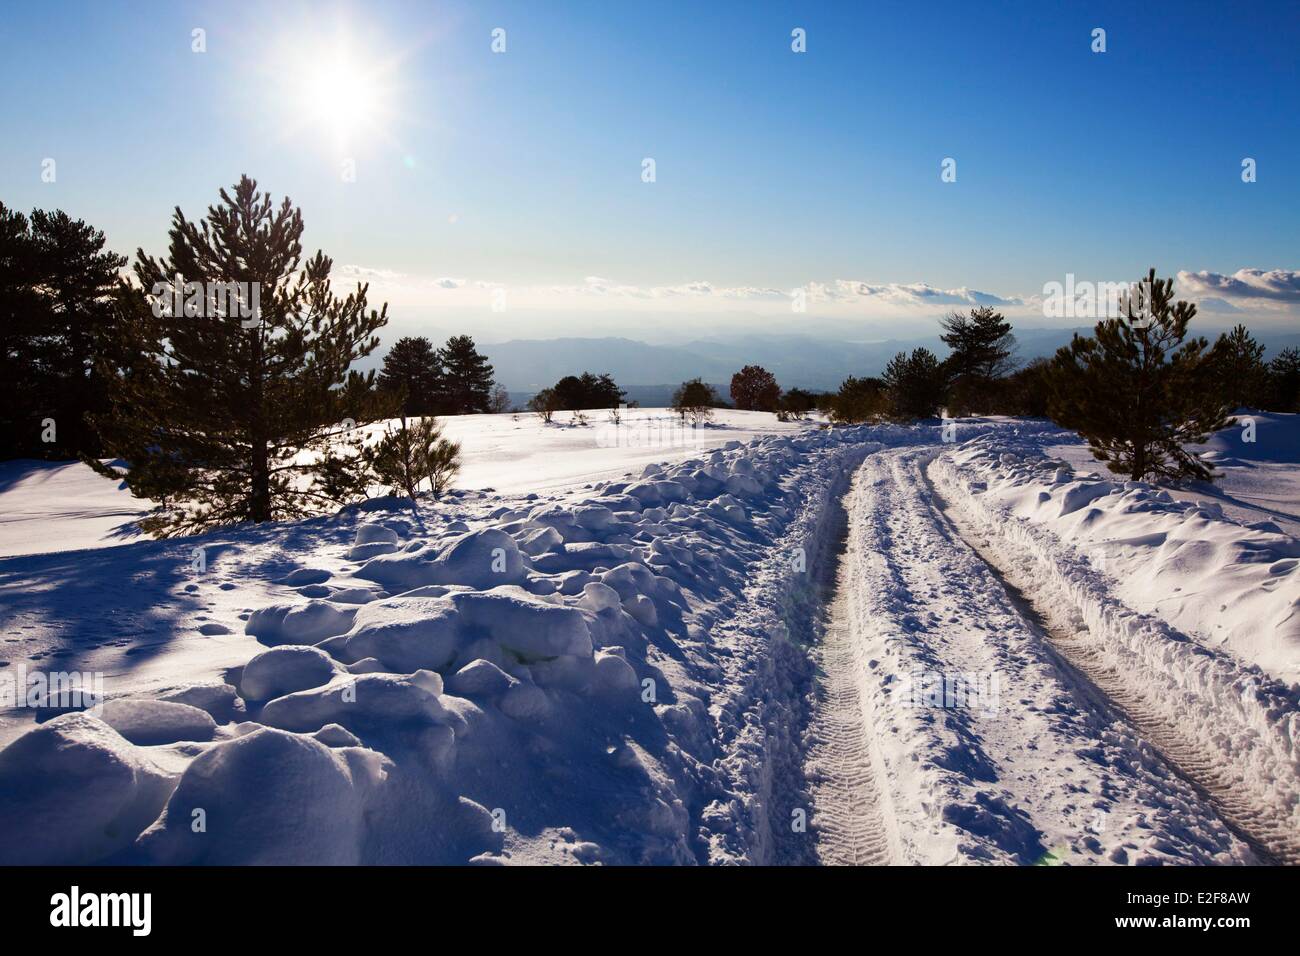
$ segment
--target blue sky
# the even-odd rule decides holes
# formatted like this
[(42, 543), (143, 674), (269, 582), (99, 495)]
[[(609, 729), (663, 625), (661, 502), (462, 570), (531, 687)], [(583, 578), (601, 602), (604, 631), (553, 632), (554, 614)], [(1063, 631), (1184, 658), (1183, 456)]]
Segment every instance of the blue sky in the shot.
[[(244, 171), (303, 207), (309, 247), (325, 249), (348, 275), (368, 276), (407, 320), (455, 325), (466, 314), (487, 315), (490, 289), (508, 289), (512, 322), (546, 335), (553, 316), (578, 311), (616, 325), (625, 314), (693, 325), (721, 315), (788, 315), (791, 289), (810, 289), (809, 313), (862, 322), (935, 313), (975, 289), (1035, 308), (1032, 297), (1068, 273), (1098, 281), (1132, 280), (1153, 264), (1164, 274), (1207, 272), (1185, 286), (1217, 310), (1242, 309), (1260, 323), (1294, 322), (1300, 270), (1300, 4), (953, 4), (435, 3), (408, 3), (18, 3), (7, 5), (0, 43), (0, 200), (21, 209), (60, 207), (103, 228), (116, 249), (162, 252), (172, 206), (196, 215)], [(303, 109), (305, 87), (357, 97), (341, 117)], [(807, 53), (791, 52), (791, 29), (807, 30)], [(941, 161), (956, 159), (957, 182), (940, 182)], [(1241, 182), (1244, 157), (1257, 160), (1257, 182)], [(506, 53), (491, 52), (491, 30), (506, 30)], [(1093, 28), (1106, 29), (1106, 53), (1091, 52)], [(56, 159), (57, 181), (41, 182), (41, 161)], [(206, 53), (191, 52), (193, 28), (206, 30)], [(656, 182), (641, 182), (643, 158), (656, 160)], [(339, 175), (344, 159), (355, 160), (355, 183)]]

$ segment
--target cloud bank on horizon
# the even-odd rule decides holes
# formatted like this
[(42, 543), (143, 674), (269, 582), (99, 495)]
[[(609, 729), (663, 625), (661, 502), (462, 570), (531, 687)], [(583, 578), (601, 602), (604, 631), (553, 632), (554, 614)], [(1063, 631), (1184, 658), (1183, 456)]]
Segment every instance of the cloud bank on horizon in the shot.
[[(997, 308), (1023, 321), (1039, 319), (1042, 325), (1060, 324), (1043, 311), (1044, 291), (1008, 295), (966, 287), (940, 288), (924, 282), (875, 282), (855, 279), (811, 280), (795, 288), (722, 284), (700, 279), (669, 285), (641, 285), (598, 276), (586, 276), (580, 282), (518, 285), (492, 279), (419, 275), (358, 265), (343, 265), (337, 272), (342, 281), (370, 282), (373, 296), (433, 314), (471, 310), (559, 312), (563, 311), (652, 312), (667, 319), (741, 310), (774, 318), (800, 312), (844, 318), (883, 319), (939, 315), (950, 310), (984, 306)], [(1300, 320), (1300, 270), (1243, 268), (1230, 275), (1209, 271), (1178, 271), (1174, 280), (1178, 295), (1198, 304), (1202, 313), (1240, 313), (1267, 327)]]

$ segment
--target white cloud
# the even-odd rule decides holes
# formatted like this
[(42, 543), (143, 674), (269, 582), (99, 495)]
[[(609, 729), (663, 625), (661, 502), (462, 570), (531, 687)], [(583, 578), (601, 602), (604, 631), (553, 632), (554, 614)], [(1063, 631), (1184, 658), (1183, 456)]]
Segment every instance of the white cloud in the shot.
[(939, 289), (924, 283), (901, 284), (897, 283), (877, 284), (856, 280), (841, 280), (835, 282), (837, 292), (872, 301), (877, 301), (903, 307), (912, 306), (929, 307), (939, 305), (976, 305), (1019, 306), (1025, 303), (1019, 298), (1009, 298), (964, 287), (952, 289)]
[(1285, 303), (1300, 303), (1300, 270), (1278, 270), (1240, 269), (1231, 276), (1207, 271), (1194, 272), (1180, 271), (1177, 276), (1180, 289), (1191, 295), (1207, 295), (1223, 300), (1266, 300)]
[(350, 280), (355, 280), (364, 282), (374, 280), (388, 282), (399, 281), (407, 277), (402, 273), (387, 269), (369, 267), (352, 264), (345, 264), (338, 267), (337, 272), (337, 277)]

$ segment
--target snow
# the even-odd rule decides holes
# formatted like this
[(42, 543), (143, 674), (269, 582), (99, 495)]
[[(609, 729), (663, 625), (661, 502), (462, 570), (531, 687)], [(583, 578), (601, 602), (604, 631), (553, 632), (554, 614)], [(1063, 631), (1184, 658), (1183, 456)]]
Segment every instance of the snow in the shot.
[(141, 539), (133, 524), (149, 509), (122, 486), (105, 479), (81, 462), (48, 462), (33, 460), (0, 461), (0, 555), (39, 554), (76, 549), (99, 548)]
[(130, 845), (137, 834), (152, 822), (169, 798), (174, 781), (154, 764), (145, 750), (136, 747), (101, 720), (79, 713), (60, 715), (26, 734), (0, 752), (0, 844), (6, 864), (40, 865), (96, 862)]
[[(587, 411), (588, 425), (573, 425), (570, 412), (557, 413), (553, 422), (544, 426), (532, 413), (452, 416), (439, 419), (448, 440), (461, 442), (463, 463), (455, 485), (464, 489), (492, 489), (505, 493), (540, 493), (616, 477), (650, 463), (680, 460), (732, 441), (747, 441), (766, 435), (795, 434), (807, 427), (806, 423), (776, 421), (770, 413), (717, 409), (713, 422), (699, 428), (681, 427), (679, 419), (666, 409), (626, 409), (619, 427), (612, 424), (604, 411)], [(0, 461), (0, 557), (96, 548), (145, 540), (133, 525), (148, 509), (120, 485), (101, 477), (81, 462)], [(379, 434), (389, 423), (366, 426), (367, 433)], [(384, 538), (356, 544), (384, 543)]]
[[(167, 594), (240, 595), (243, 636), (263, 646), (208, 676), (195, 672), (183, 687), (155, 688), (169, 702), (135, 703), (155, 687), (138, 687), (131, 661), (109, 686), (108, 712), (122, 701), (132, 737), (182, 780), (158, 824), (115, 858), (121, 861), (448, 861), (548, 857), (633, 862), (685, 862), (697, 859), (687, 803), (697, 789), (721, 795), (726, 784), (709, 771), (712, 734), (701, 677), (715, 669), (701, 643), (726, 597), (737, 611), (752, 568), (799, 510), (800, 487), (856, 448), (806, 424), (747, 444), (729, 426), (716, 429), (727, 449), (691, 448), (698, 456), (629, 473), (622, 448), (603, 449), (611, 477), (557, 496), (460, 493), (419, 509), (382, 501), (287, 527), (279, 537), (262, 528), (112, 550), (121, 555), (165, 554), (183, 568), (191, 547), (216, 537), (206, 568), (219, 583), (214, 592), (201, 574)], [(327, 741), (392, 762), (391, 774), (372, 774), (366, 787), (349, 786), (343, 769), (314, 755)], [(218, 838), (194, 839), (188, 821), (193, 808), (228, 806), (233, 792), (250, 822)], [(284, 824), (285, 839), (251, 839), (275, 829), (279, 815), (306, 816), (336, 839)], [(10, 560), (16, 578), (53, 568), (30, 557)], [(270, 777), (278, 760), (305, 776), (299, 787)], [(446, 832), (410, 837), (427, 829), (429, 808), (455, 824)], [(484, 822), (487, 807), (502, 809), (508, 837)], [(177, 697), (220, 711), (226, 722), (212, 729), (209, 714)], [(294, 803), (315, 787), (321, 806), (306, 810)], [(381, 822), (355, 840), (357, 815)], [(229, 570), (254, 568), (253, 582), (226, 576)], [(204, 733), (182, 726), (181, 713), (204, 725)], [(529, 420), (547, 439), (554, 431)]]
[(792, 435), (806, 429), (806, 423), (778, 422), (770, 413), (717, 409), (712, 422), (697, 429), (681, 427), (680, 420), (667, 409), (624, 409), (621, 426), (613, 426), (604, 411), (589, 411), (587, 426), (571, 426), (571, 413), (559, 412), (550, 426), (542, 426), (533, 414), (458, 416), (442, 419), (446, 438), (460, 442), (467, 460), (458, 478), (458, 487), (493, 488), (506, 494), (561, 490), (576, 484), (612, 479), (645, 466), (689, 458), (733, 441), (745, 442), (770, 435)]
[[(861, 692), (876, 732), (882, 772), (903, 837), (903, 863), (1037, 863), (1051, 856), (1074, 863), (1246, 862), (1250, 854), (1204, 806), (1191, 786), (1175, 779), (1142, 748), (1135, 732), (1114, 720), (1056, 667), (1043, 631), (1022, 613), (979, 556), (954, 533), (927, 484), (926, 465), (938, 452), (932, 447), (871, 456), (858, 477), (850, 505), (859, 515), (849, 545), (857, 585), (850, 594), (850, 618), (863, 662)], [(963, 698), (934, 688), (958, 680), (980, 691)], [(997, 442), (992, 432), (975, 441)]]
[(160, 820), (140, 837), (138, 851), (143, 861), (168, 865), (188, 864), (343, 865), (361, 861), (364, 795), (384, 775), (382, 761), (353, 763), (324, 744), (309, 737), (261, 727), (252, 733), (219, 743), (196, 758), (184, 772)]
[[(1014, 428), (969, 444), (955, 456), (955, 464), (980, 487), (973, 497), (1037, 527), (1046, 528), (1086, 559), (1120, 599), (1136, 610), (1159, 617), (1208, 648), (1223, 650), (1287, 683), (1300, 684), (1300, 541), (1254, 507), (1237, 506), (1231, 514), (1203, 485), (1197, 494), (1127, 481), (1095, 471), (1082, 474), (1060, 452), (1062, 434), (1053, 428)], [(1264, 456), (1285, 459), (1295, 456), (1300, 416), (1270, 416), (1259, 431)], [(1271, 467), (1269, 461), (1248, 461), (1242, 444), (1218, 494), (1244, 500), (1239, 474)], [(1235, 428), (1215, 437), (1208, 449), (1233, 447)], [(1282, 463), (1292, 482), (1300, 468)], [(1275, 488), (1284, 486), (1276, 475), (1269, 480)]]
[(239, 690), (244, 698), (255, 701), (265, 701), (296, 691), (317, 687), (330, 681), (336, 673), (337, 667), (329, 655), (315, 647), (289, 645), (270, 649), (255, 656), (243, 667), (239, 681)]
[[(465, 441), (465, 486), (436, 502), (377, 498), (328, 516), (167, 541), (104, 541), (90, 484), (80, 505), (73, 467), (41, 465), (0, 491), (0, 500), (86, 515), (64, 553), (45, 553), (7, 524), (0, 567), (1, 663), (105, 675), (103, 709), (54, 716), (17, 705), (0, 716), (0, 862), (273, 863), (1245, 863), (1300, 854), (1300, 738), (1297, 543), (1280, 520), (1265, 527), (1259, 509), (1296, 512), (1296, 497), (1264, 500), (1248, 483), (1294, 468), (1293, 416), (1259, 417), (1260, 455), (1214, 437), (1227, 479), (1194, 495), (1096, 476), (1077, 437), (1039, 421), (962, 420), (955, 445), (933, 424), (832, 429), (729, 411), (688, 446), (611, 441), (592, 425), (542, 424), (534, 416), (475, 416), (447, 421), (450, 437)], [(29, 488), (41, 471), (60, 471), (60, 497)], [(650, 409), (631, 416), (657, 428), (671, 417)]]
[(1229, 817), (1253, 827), (1284, 860), (1300, 858), (1300, 711), (1297, 707), (1300, 656), (1291, 626), (1300, 600), (1300, 581), (1288, 556), (1299, 552), (1294, 537), (1252, 529), (1140, 483), (1119, 483), (1094, 477), (1078, 480), (1035, 448), (1045, 437), (1031, 430), (973, 440), (935, 470), (936, 479), (988, 541), (997, 561), (1018, 575), (1062, 630), (1082, 630), (1089, 638), (1087, 653), (1096, 672), (1158, 736), (1169, 736), (1175, 759), (1208, 766), (1198, 783), (1216, 792)]
[(102, 707), (102, 720), (133, 744), (152, 745), (172, 743), (180, 741), (204, 741), (213, 737), (217, 725), (211, 715), (202, 709), (181, 702), (134, 698), (114, 698)]

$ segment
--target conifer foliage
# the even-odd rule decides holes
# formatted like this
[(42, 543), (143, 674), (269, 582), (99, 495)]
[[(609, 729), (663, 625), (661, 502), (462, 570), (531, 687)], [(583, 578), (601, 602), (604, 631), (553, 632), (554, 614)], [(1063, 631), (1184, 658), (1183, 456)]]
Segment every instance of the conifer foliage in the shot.
[[(104, 382), (96, 367), (96, 357), (111, 354), (121, 314), (115, 305), (120, 270), (128, 260), (106, 249), (104, 233), (60, 211), (35, 210), (29, 218), (0, 204), (0, 457), (34, 457), (75, 458), (78, 453), (97, 453), (99, 444), (85, 416), (105, 409)], [(127, 356), (119, 356), (118, 365), (127, 361)]]
[(559, 408), (568, 411), (577, 411), (591, 409), (616, 409), (626, 396), (625, 390), (619, 388), (609, 373), (597, 375), (590, 372), (583, 372), (580, 376), (569, 375), (559, 380), (553, 388), (554, 395), (559, 404)]
[(1219, 386), (1231, 409), (1243, 407), (1260, 408), (1268, 401), (1270, 384), (1269, 367), (1264, 361), (1265, 350), (1248, 331), (1244, 325), (1239, 324), (1227, 333), (1221, 335), (1215, 346), (1219, 362)]
[(1300, 412), (1300, 348), (1287, 347), (1273, 358), (1268, 367), (1270, 376), (1269, 395), (1272, 409), (1285, 412)]
[[(331, 260), (320, 252), (303, 261), (301, 212), (286, 197), (276, 208), (253, 180), (243, 176), (231, 192), (224, 191), (202, 221), (189, 221), (178, 207), (173, 215), (168, 256), (159, 260), (138, 251), (134, 271), (141, 286), (130, 296), (136, 319), (128, 328), (150, 360), (112, 377), (109, 412), (95, 420), (107, 452), (128, 461), (126, 474), (87, 459), (99, 472), (126, 483), (132, 494), (164, 503), (142, 525), (159, 534), (187, 533), (218, 525), (296, 518), (364, 495), (368, 479), (355, 425), (377, 412), (365, 398), (372, 392), (374, 373), (349, 375), (349, 366), (378, 346), (376, 331), (387, 323), (386, 308), (370, 309), (365, 284), (341, 297), (330, 287)], [(240, 284), (239, 309), (210, 292), (231, 283)], [(168, 289), (180, 283), (197, 291), (180, 310)]]
[(950, 385), (948, 400), (951, 413), (964, 414), (988, 412), (996, 402), (999, 382), (1013, 370), (1015, 363), (1013, 356), (1016, 342), (1009, 323), (1002, 314), (989, 307), (976, 307), (967, 314), (954, 311), (941, 320), (941, 340), (952, 350), (945, 363)]
[(1214, 477), (1211, 468), (1186, 446), (1204, 442), (1211, 433), (1234, 423), (1227, 415), (1228, 405), (1217, 385), (1221, 380), (1221, 350), (1210, 350), (1204, 337), (1183, 341), (1197, 306), (1183, 301), (1173, 302), (1173, 280), (1158, 280), (1152, 268), (1145, 283), (1137, 285), (1123, 315), (1099, 322), (1092, 337), (1078, 337), (1057, 352), (1049, 376), (1049, 409), (1054, 421), (1078, 431), (1088, 442), (1093, 454), (1113, 472), (1138, 480), (1208, 480)]
[(853, 424), (867, 422), (881, 417), (888, 411), (890, 403), (880, 380), (868, 377), (864, 378), (849, 376), (841, 385), (838, 392), (833, 395), (829, 404), (828, 415), (837, 424)]
[(437, 420), (431, 417), (416, 418), (410, 421), (403, 415), (398, 426), (391, 425), (376, 445), (367, 448), (366, 455), (373, 466), (376, 477), (396, 492), (414, 500), (422, 483), (428, 480), (433, 497), (440, 497), (459, 470), (460, 445), (444, 438)]
[(713, 416), (713, 409), (722, 403), (714, 387), (697, 377), (682, 384), (673, 392), (670, 409), (684, 421), (689, 417), (694, 425), (701, 425), (709, 421)]
[(929, 349), (917, 348), (909, 354), (900, 351), (887, 365), (881, 378), (895, 417), (906, 419), (928, 418), (935, 415), (943, 401), (947, 388), (947, 372), (945, 367)]
[(379, 389), (400, 402), (402, 413), (409, 416), (430, 415), (444, 409), (442, 365), (438, 353), (428, 338), (407, 336), (397, 339), (384, 358), (378, 381)]
[(450, 337), (439, 353), (442, 369), (442, 387), (450, 411), (456, 414), (485, 413), (491, 411), (494, 384), (493, 367), (484, 355), (478, 352), (471, 336), (464, 335)]

